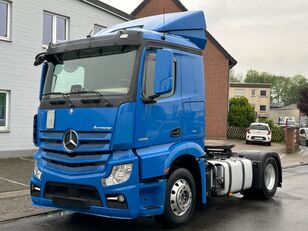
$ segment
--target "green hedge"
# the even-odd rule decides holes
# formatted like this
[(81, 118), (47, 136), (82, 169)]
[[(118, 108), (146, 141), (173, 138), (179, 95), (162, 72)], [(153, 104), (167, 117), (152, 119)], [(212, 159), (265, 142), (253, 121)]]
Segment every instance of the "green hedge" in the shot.
[[(246, 138), (246, 128), (237, 127), (229, 126), (228, 129), (227, 138), (230, 139), (236, 139), (245, 140)], [(275, 142), (283, 142), (285, 139), (285, 132), (283, 127), (282, 127), (275, 126), (271, 128), (272, 132), (272, 141)]]

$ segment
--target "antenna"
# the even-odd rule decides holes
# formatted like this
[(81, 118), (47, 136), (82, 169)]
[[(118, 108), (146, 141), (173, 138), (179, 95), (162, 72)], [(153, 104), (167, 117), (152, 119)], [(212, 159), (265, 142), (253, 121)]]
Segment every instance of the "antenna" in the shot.
[(89, 33), (86, 37), (88, 38), (93, 37), (91, 35), (95, 28), (95, 24)]
[(163, 37), (162, 35), (161, 39), (164, 40), (166, 39), (166, 27), (165, 12), (165, 7), (163, 10)]

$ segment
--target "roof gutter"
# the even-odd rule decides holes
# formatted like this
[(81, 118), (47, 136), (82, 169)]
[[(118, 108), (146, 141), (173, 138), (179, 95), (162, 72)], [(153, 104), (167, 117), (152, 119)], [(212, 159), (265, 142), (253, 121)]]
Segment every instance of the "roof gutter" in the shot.
[(86, 3), (102, 10), (116, 16), (117, 17), (118, 17), (127, 21), (134, 19), (134, 17), (130, 15), (126, 14), (130, 17), (126, 17), (122, 15), (118, 14), (113, 11), (107, 9), (94, 3), (87, 0), (80, 0)]

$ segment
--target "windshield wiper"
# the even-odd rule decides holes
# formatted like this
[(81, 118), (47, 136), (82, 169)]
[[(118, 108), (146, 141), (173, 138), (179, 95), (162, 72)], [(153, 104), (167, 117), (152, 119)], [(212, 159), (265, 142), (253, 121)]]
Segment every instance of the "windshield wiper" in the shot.
[[(82, 90), (73, 92), (69, 93), (71, 94), (95, 94), (100, 97), (99, 98), (99, 99), (104, 101), (107, 107), (113, 107), (113, 105), (105, 98), (103, 94), (102, 95), (99, 91), (91, 90)], [(84, 102), (86, 102), (85, 100)]]
[[(66, 101), (69, 103), (71, 108), (75, 107), (75, 106), (69, 98), (69, 97), (68, 93), (56, 92), (49, 92), (51, 93), (47, 93), (42, 96), (58, 95), (61, 95), (65, 100)], [(62, 104), (62, 102), (58, 100), (52, 100), (48, 102), (51, 104)]]

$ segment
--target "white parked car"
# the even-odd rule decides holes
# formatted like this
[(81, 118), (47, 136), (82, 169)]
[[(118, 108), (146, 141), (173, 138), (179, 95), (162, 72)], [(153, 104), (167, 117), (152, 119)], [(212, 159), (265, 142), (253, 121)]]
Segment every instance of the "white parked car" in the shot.
[(251, 123), (251, 124), (247, 130), (246, 135), (246, 144), (253, 143), (264, 143), (268, 145), (269, 146), (271, 145), (272, 133), (268, 124), (264, 123)]
[(300, 128), (299, 133), (299, 143), (303, 145), (307, 145), (308, 147), (308, 128)]

